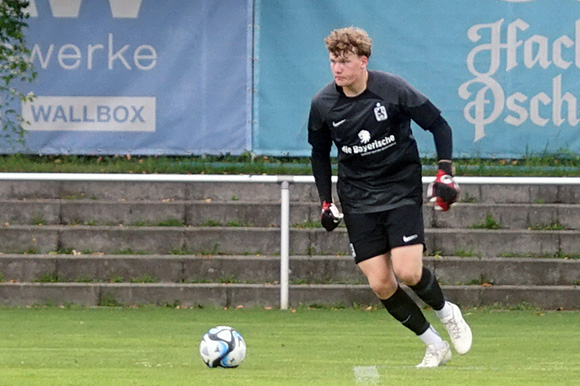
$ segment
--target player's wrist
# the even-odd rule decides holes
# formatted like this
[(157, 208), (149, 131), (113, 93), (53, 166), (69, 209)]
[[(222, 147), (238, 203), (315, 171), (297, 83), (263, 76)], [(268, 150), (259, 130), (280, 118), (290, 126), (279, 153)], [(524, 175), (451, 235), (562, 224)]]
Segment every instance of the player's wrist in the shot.
[(439, 160), (438, 163), (438, 169), (444, 171), (446, 175), (447, 174), (451, 176), (455, 175), (454, 174), (454, 170), (453, 161), (451, 160)]
[(331, 206), (333, 204), (332, 200), (323, 200), (321, 205), (322, 207), (322, 211), (328, 210)]

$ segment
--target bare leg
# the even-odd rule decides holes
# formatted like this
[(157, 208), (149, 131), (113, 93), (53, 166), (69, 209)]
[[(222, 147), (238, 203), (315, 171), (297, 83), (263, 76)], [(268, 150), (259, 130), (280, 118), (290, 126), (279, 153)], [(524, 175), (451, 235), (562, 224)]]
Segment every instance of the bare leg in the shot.
[(367, 278), (371, 288), (383, 304), (389, 313), (406, 327), (412, 331), (428, 344), (433, 344), (442, 343), (440, 336), (433, 330), (420, 309), (410, 296), (399, 286), (392, 267), (391, 258), (390, 254), (383, 254), (363, 261), (358, 264), (360, 268)]
[(363, 261), (358, 264), (359, 267), (368, 280), (370, 287), (379, 299), (387, 299), (391, 297), (396, 290), (398, 285), (391, 265), (391, 260), (389, 254), (383, 254)]

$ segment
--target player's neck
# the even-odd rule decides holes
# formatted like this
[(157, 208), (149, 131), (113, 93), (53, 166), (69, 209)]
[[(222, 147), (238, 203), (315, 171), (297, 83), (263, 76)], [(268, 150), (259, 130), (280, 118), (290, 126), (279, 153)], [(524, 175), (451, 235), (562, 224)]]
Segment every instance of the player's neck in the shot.
[(351, 84), (352, 85), (342, 87), (344, 94), (348, 97), (355, 97), (361, 94), (366, 90), (368, 81), (368, 72), (369, 71), (365, 70), (363, 75), (356, 81)]

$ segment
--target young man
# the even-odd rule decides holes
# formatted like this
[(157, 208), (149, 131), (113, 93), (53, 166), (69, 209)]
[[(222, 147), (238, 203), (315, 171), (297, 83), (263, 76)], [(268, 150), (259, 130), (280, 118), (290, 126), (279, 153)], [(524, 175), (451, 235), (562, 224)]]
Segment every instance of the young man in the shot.
[(472, 333), (457, 306), (445, 300), (442, 290), (432, 272), (423, 266), (424, 236), (421, 166), (417, 145), (410, 128), (411, 119), (433, 134), (438, 158), (439, 172), (429, 190), (437, 209), (446, 210), (456, 201), (458, 190), (452, 178), (452, 138), (451, 129), (436, 107), (424, 96), (401, 78), (391, 74), (367, 69), (372, 43), (366, 32), (358, 28), (350, 27), (332, 31), (325, 41), (329, 53), (330, 65), (334, 80), (317, 93), (312, 100), (308, 128), (309, 142), (312, 146), (312, 168), (322, 205), (321, 221), (329, 232), (338, 225), (342, 217), (332, 200), (330, 151), (333, 141), (338, 151), (338, 193), (354, 259), (367, 278), (371, 288), (392, 316), (417, 335), (427, 346), (424, 360), (416, 367), (437, 367), (451, 359), (450, 347), (429, 323), (419, 307), (399, 285), (399, 281), (405, 284), (433, 309), (446, 328), (457, 353), (464, 354), (471, 349)]

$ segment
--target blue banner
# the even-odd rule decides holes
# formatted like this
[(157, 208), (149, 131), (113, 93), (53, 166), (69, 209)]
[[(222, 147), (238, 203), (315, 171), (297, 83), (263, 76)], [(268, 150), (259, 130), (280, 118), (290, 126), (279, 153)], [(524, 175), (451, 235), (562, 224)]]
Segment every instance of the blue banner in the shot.
[[(305, 156), (309, 154), (306, 127), (310, 100), (319, 89), (332, 80), (327, 53), (323, 40), (332, 29), (354, 25), (366, 29), (373, 40), (373, 52), (368, 67), (399, 74), (420, 90), (440, 108), (454, 130), (454, 156), (459, 157), (519, 157), (536, 154), (564, 152), (580, 153), (579, 109), (580, 87), (580, 0), (418, 0), (410, 1), (388, 0), (295, 0), (291, 1), (259, 0), (256, 4), (258, 31), (255, 42), (257, 55), (255, 84), (257, 96), (254, 102), (254, 116), (257, 122), (254, 127), (253, 149), (256, 153)], [(432, 135), (415, 126), (415, 133), (422, 155), (434, 156)]]
[(231, 153), (238, 154), (251, 148), (251, 59), (248, 55), (252, 48), (252, 0), (224, 0), (216, 1), (194, 0), (32, 0), (28, 8), (30, 16), (27, 37), (38, 78), (30, 87), (37, 97), (35, 102), (21, 105), (22, 116), (29, 122), (25, 145), (19, 149), (7, 144), (0, 144), (0, 150), (7, 152), (21, 151), (29, 153), (56, 154), (170, 154), (174, 155)]

